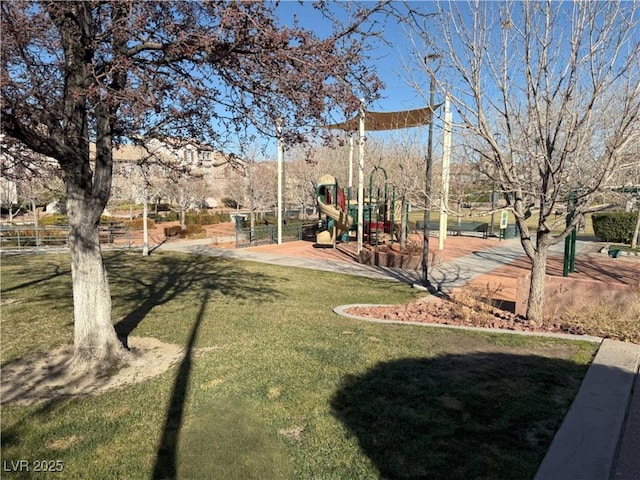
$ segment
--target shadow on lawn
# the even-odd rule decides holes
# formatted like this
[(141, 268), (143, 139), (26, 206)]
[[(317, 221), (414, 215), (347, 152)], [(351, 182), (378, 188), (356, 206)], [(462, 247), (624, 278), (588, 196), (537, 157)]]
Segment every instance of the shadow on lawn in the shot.
[(126, 346), (128, 337), (153, 308), (171, 301), (179, 295), (191, 295), (200, 306), (198, 312), (193, 320), (185, 347), (185, 353), (176, 374), (156, 455), (152, 478), (177, 478), (177, 449), (184, 416), (184, 409), (191, 374), (193, 353), (208, 303), (212, 300), (223, 301), (225, 297), (256, 300), (267, 300), (278, 296), (279, 292), (272, 287), (268, 276), (247, 271), (234, 262), (199, 255), (167, 256), (161, 255), (153, 258), (153, 263), (147, 263), (147, 270), (143, 276), (131, 269), (130, 259), (122, 263), (123, 257), (116, 256), (109, 259), (107, 265), (111, 275), (128, 293), (128, 299), (139, 304), (126, 317), (114, 326), (119, 337)]
[(381, 363), (361, 376), (348, 377), (332, 400), (333, 413), (356, 437), (363, 451), (378, 468), (381, 478), (396, 479), (453, 479), (489, 478), (512, 479), (532, 478), (579, 387), (587, 367), (567, 361), (530, 355), (514, 355), (488, 352), (465, 355), (445, 355), (434, 358), (413, 358)]
[(177, 472), (177, 448), (184, 415), (184, 407), (192, 366), (193, 351), (209, 298), (209, 292), (204, 291), (201, 306), (190, 332), (185, 354), (181, 362), (176, 375), (172, 392), (166, 414), (161, 439), (159, 443), (151, 479), (176, 478)]
[[(175, 478), (177, 450), (192, 367), (193, 352), (203, 323), (207, 320), (206, 308), (214, 302), (223, 302), (233, 299), (247, 300), (251, 302), (272, 301), (282, 295), (274, 286), (272, 277), (246, 270), (237, 262), (197, 255), (163, 254), (145, 258), (131, 254), (117, 252), (105, 254), (105, 264), (108, 270), (114, 304), (129, 312), (115, 326), (116, 331), (125, 345), (129, 336), (155, 307), (166, 304), (180, 297), (180, 304), (186, 309), (176, 313), (173, 328), (177, 332), (176, 340), (185, 346), (185, 354), (177, 370), (157, 450), (152, 478)], [(65, 396), (48, 400), (27, 416), (46, 419), (60, 409), (65, 409), (68, 404)], [(70, 281), (58, 281), (49, 288), (37, 291), (38, 299), (66, 299), (71, 296), (69, 291)], [(3, 431), (3, 445), (18, 445), (25, 439), (21, 421)], [(14, 288), (24, 288), (64, 275), (64, 270), (55, 269), (50, 275), (47, 271), (45, 279), (26, 282)], [(194, 305), (199, 306), (197, 313), (192, 317), (186, 315)]]
[(205, 293), (213, 300), (224, 301), (224, 297), (255, 301), (273, 299), (280, 293), (272, 288), (270, 278), (265, 275), (247, 271), (236, 262), (197, 255), (172, 255), (156, 255), (147, 258), (115, 255), (105, 258), (114, 296), (121, 292), (125, 302), (135, 305), (124, 318), (115, 324), (116, 332), (123, 343), (127, 346), (127, 338), (155, 307), (166, 304), (179, 296), (190, 295), (196, 305)]

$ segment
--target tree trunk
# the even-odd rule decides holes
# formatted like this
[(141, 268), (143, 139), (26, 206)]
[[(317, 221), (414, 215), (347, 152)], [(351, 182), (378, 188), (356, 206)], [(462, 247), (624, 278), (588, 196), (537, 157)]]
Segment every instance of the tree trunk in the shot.
[(87, 221), (91, 216), (91, 209), (86, 202), (69, 199), (68, 203), (72, 281), (74, 304), (74, 354), (71, 369), (76, 372), (92, 372), (101, 374), (120, 366), (122, 361), (128, 357), (128, 353), (118, 339), (111, 320), (111, 300), (108, 279), (101, 252), (98, 227), (99, 217), (92, 221)]
[(635, 226), (633, 235), (631, 241), (631, 247), (633, 248), (637, 248), (638, 242), (638, 237), (640, 233), (640, 204), (639, 207)]
[(545, 283), (547, 256), (548, 247), (539, 245), (531, 261), (532, 265), (531, 274), (531, 279), (526, 316), (531, 323), (539, 325), (543, 323), (544, 317)]

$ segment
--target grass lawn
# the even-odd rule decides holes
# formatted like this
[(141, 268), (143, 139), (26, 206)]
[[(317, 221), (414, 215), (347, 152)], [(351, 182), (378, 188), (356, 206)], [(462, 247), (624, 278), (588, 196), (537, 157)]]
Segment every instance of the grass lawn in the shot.
[[(406, 285), (321, 272), (206, 257), (159, 253), (145, 259), (130, 253), (107, 253), (106, 258), (112, 289), (114, 322), (118, 331), (192, 347), (189, 357), (157, 378), (95, 397), (60, 399), (30, 406), (2, 405), (2, 461), (62, 460), (65, 472), (44, 474), (47, 478), (86, 479), (202, 478), (207, 479), (365, 479), (369, 478), (518, 479), (532, 478), (578, 388), (596, 348), (593, 344), (508, 335), (475, 333), (411, 326), (370, 324), (341, 318), (332, 313), (333, 306), (351, 303), (398, 303), (415, 299), (416, 292)], [(48, 254), (2, 258), (2, 364), (36, 351), (46, 351), (72, 341), (72, 303), (68, 256)], [(3, 478), (40, 478), (37, 473), (4, 473)]]
[[(463, 208), (461, 213), (464, 216), (460, 217), (453, 215), (448, 216), (448, 223), (456, 223), (459, 217), (461, 222), (480, 222), (491, 223), (491, 214), (484, 215), (477, 209)], [(585, 216), (585, 223), (584, 228), (577, 233), (577, 238), (591, 238), (595, 235), (593, 230), (592, 221), (592, 216), (589, 214)], [(535, 231), (539, 220), (539, 213), (535, 212), (525, 221), (529, 228)], [(410, 213), (409, 219), (413, 221), (422, 221), (424, 215), (423, 210), (415, 210)], [(553, 228), (552, 233), (557, 234), (563, 232), (564, 222), (564, 217), (558, 217), (560, 223)], [(494, 216), (494, 231), (499, 233), (500, 225), (500, 213), (496, 212)], [(434, 208), (430, 213), (430, 221), (439, 222), (439, 211)], [(515, 218), (513, 212), (509, 212), (508, 224), (515, 224)], [(552, 221), (556, 219), (552, 215)]]

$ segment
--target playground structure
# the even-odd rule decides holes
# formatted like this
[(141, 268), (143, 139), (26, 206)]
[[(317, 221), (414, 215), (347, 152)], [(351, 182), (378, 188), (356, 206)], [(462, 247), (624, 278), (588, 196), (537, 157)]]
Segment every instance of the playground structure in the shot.
[(326, 216), (326, 221), (322, 224), (324, 229), (318, 232), (316, 240), (317, 244), (324, 246), (335, 246), (337, 238), (346, 235), (348, 240), (349, 231), (358, 226), (354, 222), (352, 213), (354, 206), (357, 213), (357, 207), (347, 203), (347, 200), (343, 189), (339, 188), (337, 180), (331, 175), (326, 174), (319, 179), (316, 194), (318, 206), (321, 214)]
[[(337, 240), (348, 242), (351, 231), (357, 231), (358, 224), (353, 220), (358, 217), (358, 202), (350, 199), (350, 191), (347, 195), (333, 176), (328, 174), (321, 177), (318, 181), (316, 196), (320, 214), (326, 216), (325, 220), (320, 220), (321, 230), (317, 233), (316, 241), (318, 245), (335, 247)], [(381, 167), (376, 167), (371, 173), (369, 181), (369, 196), (364, 199), (363, 212), (364, 227), (362, 232), (370, 244), (388, 241), (392, 244), (400, 230), (401, 214), (401, 207), (395, 197), (395, 187), (389, 189), (386, 171)], [(374, 179), (380, 172), (383, 176), (385, 182), (374, 184)]]

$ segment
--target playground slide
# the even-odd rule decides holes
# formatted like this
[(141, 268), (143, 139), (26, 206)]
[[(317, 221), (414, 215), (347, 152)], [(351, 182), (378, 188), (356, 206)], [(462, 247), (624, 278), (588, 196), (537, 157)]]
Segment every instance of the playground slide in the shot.
[(352, 217), (348, 215), (346, 211), (334, 205), (327, 204), (323, 195), (318, 195), (317, 198), (318, 205), (320, 212), (330, 218), (334, 220), (334, 229), (321, 232), (317, 235), (317, 243), (323, 245), (334, 245), (337, 237), (341, 236), (344, 233), (349, 231), (353, 223)]

